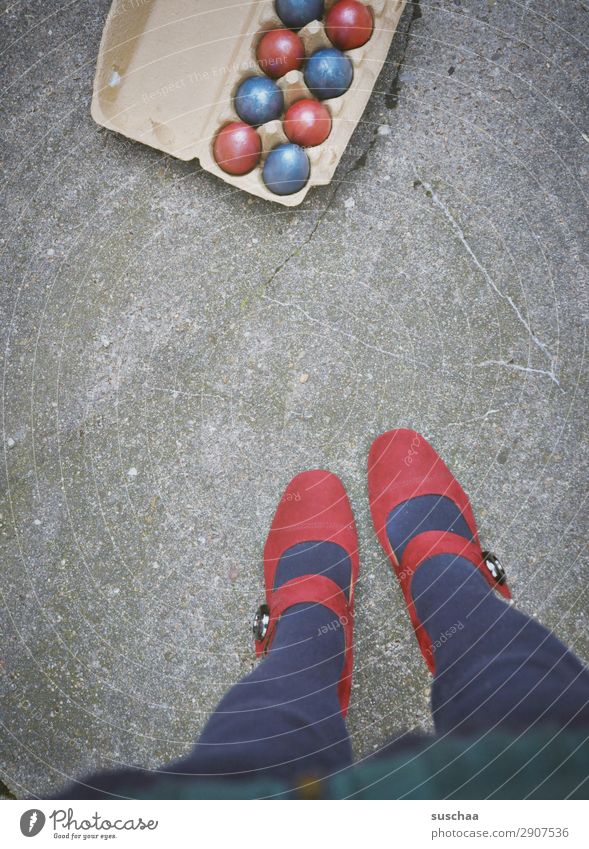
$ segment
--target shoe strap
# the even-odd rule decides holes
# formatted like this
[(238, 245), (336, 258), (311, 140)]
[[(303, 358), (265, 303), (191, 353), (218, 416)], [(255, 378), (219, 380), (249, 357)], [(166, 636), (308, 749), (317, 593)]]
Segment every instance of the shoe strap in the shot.
[(441, 554), (450, 554), (462, 557), (470, 561), (478, 569), (483, 563), (483, 556), (480, 546), (458, 534), (448, 531), (425, 531), (412, 538), (406, 546), (400, 561), (401, 572), (410, 575), (426, 560)]
[(267, 601), (270, 611), (270, 620), (266, 634), (263, 639), (255, 642), (257, 656), (266, 654), (273, 639), (276, 625), (280, 617), (288, 608), (301, 603), (318, 603), (330, 609), (335, 615), (343, 627), (347, 649), (350, 641), (348, 628), (351, 624), (352, 616), (349, 599), (339, 586), (332, 580), (319, 574), (306, 574), (289, 580), (273, 591)]

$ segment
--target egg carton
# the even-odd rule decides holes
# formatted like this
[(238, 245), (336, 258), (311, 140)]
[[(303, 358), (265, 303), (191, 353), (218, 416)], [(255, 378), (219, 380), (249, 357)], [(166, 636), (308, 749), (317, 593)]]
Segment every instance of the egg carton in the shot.
[[(290, 206), (299, 205), (313, 186), (329, 184), (366, 105), (384, 63), (406, 0), (372, 0), (366, 3), (373, 12), (374, 30), (366, 45), (346, 52), (353, 65), (353, 81), (343, 96), (323, 101), (332, 115), (332, 131), (320, 146), (305, 148), (310, 161), (310, 176), (304, 188), (292, 195), (276, 195), (268, 189), (261, 178), (264, 158), (274, 146), (287, 141), (281, 120), (273, 120), (257, 128), (262, 141), (262, 158), (259, 166), (244, 176), (232, 176), (219, 167), (213, 156), (213, 143), (218, 130), (229, 121), (239, 120), (234, 107), (234, 97), (239, 84), (251, 74), (263, 74), (256, 60), (257, 43), (265, 31), (284, 26), (276, 14), (272, 0), (243, 0), (220, 4), (218, 0), (114, 0), (106, 22), (99, 51), (91, 109), (93, 119), (100, 125), (183, 160), (199, 159), (201, 167), (236, 187), (267, 200)], [(305, 85), (303, 71), (292, 70), (276, 81), (284, 93), (285, 109), (297, 100), (313, 96)], [(321, 21), (314, 20), (298, 31), (308, 56), (321, 47), (332, 47)], [(326, 10), (334, 3), (327, 1)]]

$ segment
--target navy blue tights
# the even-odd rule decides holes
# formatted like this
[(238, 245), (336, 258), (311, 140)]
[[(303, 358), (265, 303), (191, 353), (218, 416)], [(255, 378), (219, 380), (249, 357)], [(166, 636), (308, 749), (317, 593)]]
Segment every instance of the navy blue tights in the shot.
[[(349, 765), (352, 760), (351, 747), (337, 694), (344, 658), (344, 637), (341, 625), (331, 610), (319, 604), (299, 604), (287, 610), (279, 620), (269, 654), (254, 671), (228, 691), (209, 720), (196, 746), (188, 757), (169, 767), (168, 771), (201, 775), (263, 775), (292, 779), (323, 776)], [(332, 579), (347, 593), (349, 589), (351, 566), (348, 556), (340, 546), (326, 542), (309, 542), (295, 546), (282, 556), (276, 573), (275, 588), (296, 576), (319, 573)]]
[(519, 731), (539, 725), (551, 725), (561, 728), (582, 725), (589, 726), (589, 672), (579, 659), (543, 626), (503, 601), (469, 561), (449, 555), (440, 555), (427, 561), (418, 568), (412, 580), (411, 589), (418, 613), (432, 641), (436, 671), (432, 688), (432, 712), (437, 733), (471, 733), (499, 728)]
[[(550, 631), (503, 601), (468, 560), (442, 554), (423, 563), (415, 573), (411, 587), (418, 613), (432, 640), (436, 669), (432, 690), (432, 710), (437, 733), (478, 733), (497, 728), (519, 731), (541, 723), (561, 728), (589, 724), (589, 671)], [(335, 692), (342, 664), (343, 636), (329, 610), (318, 605), (298, 605), (282, 617), (269, 655), (253, 672), (228, 692), (207, 724), (192, 754), (175, 766), (178, 771), (210, 775), (270, 772), (291, 778), (328, 775), (351, 764), (351, 749)], [(421, 531), (449, 529), (470, 539), (470, 532), (453, 501), (435, 496), (424, 496), (403, 504), (392, 513), (387, 527), (393, 548), (399, 557), (408, 541)], [(290, 565), (277, 575), (277, 585), (297, 574), (318, 570), (318, 555), (322, 571), (343, 586), (349, 579), (349, 567), (337, 546), (313, 543), (310, 552), (298, 547), (289, 554)]]
[[(423, 563), (412, 576), (411, 591), (419, 616), (431, 639), (436, 671), (432, 688), (432, 709), (436, 731), (466, 733), (489, 730), (497, 727), (522, 730), (538, 724), (552, 724), (560, 727), (589, 724), (589, 672), (578, 659), (544, 627), (507, 604), (491, 587), (469, 561), (452, 555), (439, 555)], [(470, 540), (472, 535), (456, 504), (447, 497), (420, 496), (397, 506), (389, 515), (387, 533), (399, 561), (408, 542), (419, 533), (435, 530), (449, 530)]]
[[(436, 733), (482, 733), (497, 728), (518, 731), (539, 725), (563, 728), (589, 724), (589, 671), (552, 633), (503, 601), (469, 561), (449, 555), (439, 555), (423, 563), (414, 574), (411, 588), (417, 611), (432, 641), (436, 670), (432, 691), (432, 704)], [(336, 692), (343, 661), (344, 637), (340, 626), (331, 610), (316, 604), (299, 604), (282, 615), (269, 654), (253, 672), (228, 691), (209, 720), (192, 753), (162, 771), (202, 776), (273, 776), (292, 781), (327, 776), (351, 765), (351, 748)], [(395, 509), (388, 523), (389, 538), (398, 557), (411, 537), (422, 531), (450, 529), (468, 538), (469, 530), (452, 501), (425, 495)], [(331, 543), (305, 543), (293, 548), (281, 558), (276, 578), (276, 586), (297, 575), (322, 572), (347, 591), (350, 579), (350, 563), (344, 550)], [(122, 775), (92, 777), (88, 784), (113, 793)], [(65, 795), (83, 797), (84, 787)]]

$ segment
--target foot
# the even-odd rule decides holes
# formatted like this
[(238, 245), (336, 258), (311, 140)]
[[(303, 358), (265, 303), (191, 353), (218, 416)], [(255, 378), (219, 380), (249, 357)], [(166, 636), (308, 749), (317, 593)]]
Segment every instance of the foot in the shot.
[(437, 453), (424, 437), (412, 430), (401, 429), (387, 432), (378, 437), (371, 446), (368, 462), (368, 484), (371, 513), (377, 536), (389, 558), (403, 590), (419, 644), (430, 669), (434, 671), (431, 641), (417, 614), (411, 592), (411, 584), (414, 573), (423, 562), (441, 554), (452, 555), (470, 562), (503, 597), (510, 598), (502, 568), (494, 556), (482, 551), (473, 512), (467, 495)]
[(354, 589), (359, 570), (357, 533), (350, 504), (343, 485), (337, 476), (325, 470), (314, 470), (301, 473), (293, 478), (282, 495), (271, 526), (264, 550), (264, 566), (266, 593), (266, 603), (259, 608), (254, 621), (257, 655), (266, 654), (273, 640), (278, 622), (283, 615), (295, 615), (303, 605), (320, 604), (332, 611), (344, 634), (344, 659), (338, 694), (343, 714), (347, 711), (351, 690)]

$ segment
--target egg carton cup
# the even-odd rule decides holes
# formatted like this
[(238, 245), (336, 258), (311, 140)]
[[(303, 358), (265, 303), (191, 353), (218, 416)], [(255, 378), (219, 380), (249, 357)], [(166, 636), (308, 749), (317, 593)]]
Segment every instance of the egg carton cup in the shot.
[[(249, 75), (264, 75), (256, 59), (257, 44), (265, 31), (285, 27), (276, 14), (272, 0), (245, 0), (221, 3), (217, 0), (113, 0), (103, 32), (95, 75), (91, 112), (96, 123), (187, 162), (197, 157), (202, 168), (232, 185), (264, 199), (288, 206), (299, 206), (312, 186), (328, 184), (362, 115), (386, 58), (406, 0), (373, 0), (365, 3), (373, 11), (374, 31), (365, 45), (345, 53), (353, 64), (353, 80), (348, 90), (340, 97), (322, 101), (332, 115), (332, 132), (323, 144), (305, 149), (310, 161), (310, 176), (304, 188), (291, 195), (276, 195), (267, 188), (262, 179), (262, 167), (269, 150), (287, 140), (280, 118), (257, 127), (262, 143), (262, 157), (258, 166), (245, 176), (230, 175), (221, 169), (213, 157), (213, 142), (218, 131), (228, 122), (239, 120), (233, 103), (237, 88)], [(298, 100), (313, 96), (305, 84), (303, 71), (292, 70), (276, 81), (284, 93), (285, 109)], [(321, 21), (313, 21), (297, 32), (304, 43), (306, 58), (321, 47), (332, 47)], [(335, 0), (325, 2), (326, 13)]]

